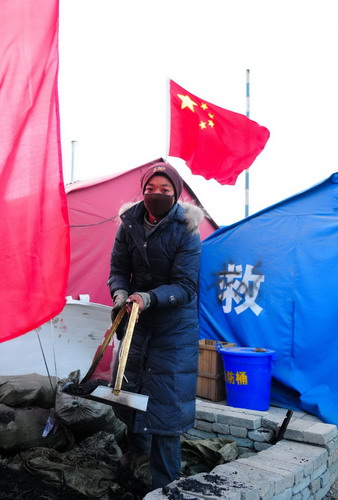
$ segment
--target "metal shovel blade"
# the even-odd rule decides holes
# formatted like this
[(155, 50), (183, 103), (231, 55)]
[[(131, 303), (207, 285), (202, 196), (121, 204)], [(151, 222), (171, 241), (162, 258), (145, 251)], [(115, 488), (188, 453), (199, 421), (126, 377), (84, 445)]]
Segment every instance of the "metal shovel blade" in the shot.
[(116, 396), (113, 391), (112, 387), (103, 386), (99, 385), (89, 396), (85, 396), (89, 399), (95, 400), (107, 404), (119, 404), (123, 405), (142, 411), (146, 412), (149, 397), (144, 395), (121, 390)]

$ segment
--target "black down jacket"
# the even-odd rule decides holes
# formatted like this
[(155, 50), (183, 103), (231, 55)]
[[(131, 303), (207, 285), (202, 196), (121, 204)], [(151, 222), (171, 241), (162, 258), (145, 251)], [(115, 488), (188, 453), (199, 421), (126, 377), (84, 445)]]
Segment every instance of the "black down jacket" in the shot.
[(143, 201), (122, 212), (120, 226), (117, 232), (111, 260), (111, 270), (108, 282), (112, 296), (118, 289), (124, 289), (130, 293), (152, 291), (156, 298), (156, 305), (142, 311), (136, 324), (130, 349), (125, 374), (128, 382), (124, 381), (122, 389), (148, 395), (149, 399), (147, 411), (127, 411), (128, 418), (121, 412), (117, 415), (129, 424), (134, 432), (170, 435), (179, 435), (194, 425), (196, 387), (198, 364), (198, 324), (196, 291), (199, 269), (201, 247), (198, 226), (203, 217), (203, 210), (189, 203), (175, 203), (169, 213), (146, 239), (143, 225), (145, 212)]

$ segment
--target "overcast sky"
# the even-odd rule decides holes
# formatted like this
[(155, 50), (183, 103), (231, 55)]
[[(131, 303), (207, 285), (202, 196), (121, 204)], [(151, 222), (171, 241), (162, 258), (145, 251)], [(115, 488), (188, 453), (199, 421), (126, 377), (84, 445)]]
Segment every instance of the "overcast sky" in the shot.
[[(250, 168), (250, 214), (308, 188), (338, 171), (337, 149), (338, 83), (337, 51), (338, 45), (338, 3), (334, 0), (60, 0), (60, 61), (59, 84), (62, 147), (65, 183), (71, 181), (71, 141), (77, 141), (74, 179), (87, 179), (127, 170), (167, 154), (168, 116), (168, 93), (167, 84), (169, 77), (195, 95), (224, 108), (246, 114), (246, 69), (250, 69), (250, 117), (270, 130), (271, 136), (265, 148)], [(218, 224), (228, 224), (244, 218), (244, 173), (239, 176), (236, 186), (221, 186), (216, 182), (192, 175), (182, 160), (168, 157)]]

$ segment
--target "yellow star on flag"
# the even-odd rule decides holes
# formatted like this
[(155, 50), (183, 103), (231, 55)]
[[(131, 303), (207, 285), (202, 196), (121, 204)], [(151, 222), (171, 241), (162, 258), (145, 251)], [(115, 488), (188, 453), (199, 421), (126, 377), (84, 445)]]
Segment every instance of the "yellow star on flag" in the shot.
[(202, 103), (201, 106), (202, 109), (204, 110), (208, 109), (208, 107), (206, 103)]
[(183, 109), (187, 107), (193, 112), (194, 112), (194, 105), (197, 106), (198, 104), (193, 101), (192, 100), (188, 95), (184, 95), (178, 94), (176, 95), (181, 99), (182, 103), (181, 105), (181, 109)]
[(208, 120), (208, 125), (213, 128), (214, 126), (214, 122), (212, 120)]
[(199, 125), (201, 129), (202, 131), (202, 129), (206, 129), (206, 122), (202, 121), (199, 123)]

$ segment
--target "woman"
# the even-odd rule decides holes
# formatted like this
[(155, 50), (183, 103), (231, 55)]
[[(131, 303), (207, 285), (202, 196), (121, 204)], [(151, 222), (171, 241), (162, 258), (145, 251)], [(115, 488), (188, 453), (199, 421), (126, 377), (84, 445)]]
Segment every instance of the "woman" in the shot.
[(177, 171), (169, 164), (162, 162), (151, 166), (141, 178), (143, 201), (122, 207), (120, 215), (121, 223), (117, 233), (112, 253), (110, 276), (108, 282), (114, 305), (112, 312), (113, 319), (121, 307), (126, 304), (127, 312), (131, 311), (132, 302), (138, 302), (140, 314), (134, 332), (125, 373), (127, 381), (121, 388), (150, 396), (146, 413), (126, 408), (115, 413), (127, 423), (129, 449), (120, 462), (126, 467), (132, 462), (138, 462), (150, 452), (150, 468), (152, 475), (152, 488), (159, 488), (178, 478), (180, 474), (180, 435), (194, 425), (196, 387), (198, 363), (198, 324), (196, 294), (201, 249), (198, 225), (203, 218), (203, 210), (191, 204), (177, 202), (182, 192), (183, 182)]

